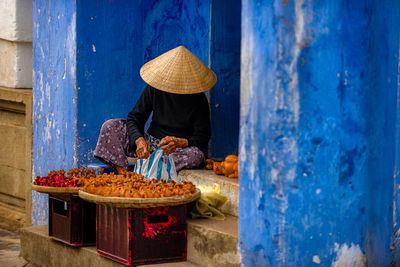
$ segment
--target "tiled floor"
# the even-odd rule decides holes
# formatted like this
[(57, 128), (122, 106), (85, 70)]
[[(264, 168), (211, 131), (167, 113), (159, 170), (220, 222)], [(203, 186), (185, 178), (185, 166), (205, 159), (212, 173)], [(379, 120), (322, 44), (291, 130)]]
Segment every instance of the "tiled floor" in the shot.
[(15, 267), (34, 267), (30, 264), (21, 257), (19, 256), (20, 252), (20, 240), (18, 235), (14, 233), (1, 229), (0, 230), (0, 266)]

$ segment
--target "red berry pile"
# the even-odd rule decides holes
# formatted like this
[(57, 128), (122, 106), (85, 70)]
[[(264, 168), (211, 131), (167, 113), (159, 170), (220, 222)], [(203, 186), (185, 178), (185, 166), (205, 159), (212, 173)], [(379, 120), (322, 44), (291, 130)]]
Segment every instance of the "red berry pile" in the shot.
[(49, 171), (48, 175), (46, 176), (37, 176), (34, 182), (34, 184), (42, 186), (61, 187), (77, 187), (78, 181), (79, 179), (75, 178), (71, 176), (65, 176), (65, 171), (63, 170), (58, 170), (56, 171)]
[[(34, 182), (34, 184), (42, 186), (59, 187), (83, 187), (91, 179), (96, 177), (96, 170), (91, 168), (76, 168), (68, 170), (66, 173), (64, 170), (53, 170), (48, 172), (47, 176), (37, 176)], [(100, 168), (98, 173), (103, 174), (104, 170)]]
[(34, 182), (37, 185), (43, 186), (60, 187), (77, 187), (77, 185), (78, 179), (73, 178), (59, 175), (55, 176), (37, 176)]

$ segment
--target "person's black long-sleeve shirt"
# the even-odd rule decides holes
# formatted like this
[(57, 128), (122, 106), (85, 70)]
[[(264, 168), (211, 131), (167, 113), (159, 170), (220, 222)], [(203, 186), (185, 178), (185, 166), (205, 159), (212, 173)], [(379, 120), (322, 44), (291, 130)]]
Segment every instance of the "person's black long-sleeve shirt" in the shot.
[(130, 146), (130, 150), (135, 151), (136, 147), (135, 140), (144, 135), (144, 126), (152, 111), (153, 113), (152, 120), (149, 128), (148, 133), (156, 138), (161, 139), (167, 136), (173, 136), (188, 139), (189, 146), (195, 146), (202, 150), (205, 155), (207, 155), (208, 143), (211, 136), (210, 114), (208, 101), (204, 93), (192, 94), (175, 94), (169, 93), (155, 89), (148, 85), (144, 90), (141, 96), (132, 110), (128, 115), (127, 124)]

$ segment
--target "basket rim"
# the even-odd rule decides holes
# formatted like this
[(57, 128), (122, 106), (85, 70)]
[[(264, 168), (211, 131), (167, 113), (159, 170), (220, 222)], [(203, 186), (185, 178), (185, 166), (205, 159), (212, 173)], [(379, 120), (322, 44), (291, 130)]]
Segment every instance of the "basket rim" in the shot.
[(196, 189), (196, 192), (190, 195), (184, 196), (178, 196), (155, 198), (138, 198), (116, 197), (109, 197), (97, 195), (83, 191), (81, 188), (79, 191), (79, 197), (87, 201), (103, 205), (107, 205), (115, 207), (124, 208), (146, 208), (168, 206), (175, 206), (189, 203), (194, 201), (200, 198), (201, 193), (199, 189)]
[(43, 193), (78, 193), (81, 188), (79, 187), (59, 187), (45, 186), (37, 185), (33, 183), (31, 183), (31, 189), (38, 192)]

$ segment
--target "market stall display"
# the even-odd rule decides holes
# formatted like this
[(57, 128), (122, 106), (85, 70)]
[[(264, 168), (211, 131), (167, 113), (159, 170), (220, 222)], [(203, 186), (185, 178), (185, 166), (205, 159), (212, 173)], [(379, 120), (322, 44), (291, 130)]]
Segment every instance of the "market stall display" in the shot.
[(32, 189), (41, 192), (49, 193), (49, 234), (51, 238), (69, 245), (79, 247), (96, 243), (97, 251), (101, 255), (129, 266), (133, 266), (145, 264), (186, 260), (187, 240), (187, 226), (186, 222), (187, 210), (186, 204), (200, 198), (200, 191), (190, 182), (179, 182), (153, 179), (145, 179), (143, 175), (131, 172), (120, 175), (112, 173), (106, 174), (102, 172), (98, 174), (94, 169), (78, 169), (50, 171), (46, 176), (38, 176), (32, 184)]
[(146, 208), (166, 206), (174, 206), (188, 203), (193, 201), (200, 197), (200, 191), (190, 182), (177, 183), (176, 181), (167, 182), (163, 180), (159, 181), (155, 179), (146, 179), (141, 175), (129, 172), (122, 175), (116, 175), (112, 173), (108, 175), (106, 174), (101, 175), (85, 184), (82, 190), (79, 191), (80, 198), (99, 204), (104, 204), (120, 208)]
[(190, 182), (179, 182), (153, 179), (145, 179), (143, 175), (131, 172), (118, 175), (113, 173), (100, 175), (95, 179), (89, 180), (79, 192), (79, 196), (84, 199), (97, 204), (96, 215), (97, 234), (96, 239), (97, 252), (101, 255), (129, 266), (133, 266), (145, 264), (186, 260), (187, 238), (187, 226), (186, 221), (187, 209), (186, 204), (200, 198), (200, 191)]

